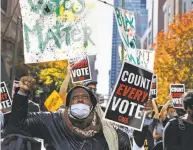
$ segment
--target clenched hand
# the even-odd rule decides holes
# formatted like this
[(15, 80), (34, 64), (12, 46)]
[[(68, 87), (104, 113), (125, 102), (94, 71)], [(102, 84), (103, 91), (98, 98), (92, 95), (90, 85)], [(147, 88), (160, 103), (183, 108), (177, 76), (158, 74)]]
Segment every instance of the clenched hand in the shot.
[(25, 76), (21, 78), (19, 84), (20, 90), (19, 91), (23, 93), (28, 93), (28, 91), (30, 91), (34, 86), (36, 82), (36, 80), (31, 76)]

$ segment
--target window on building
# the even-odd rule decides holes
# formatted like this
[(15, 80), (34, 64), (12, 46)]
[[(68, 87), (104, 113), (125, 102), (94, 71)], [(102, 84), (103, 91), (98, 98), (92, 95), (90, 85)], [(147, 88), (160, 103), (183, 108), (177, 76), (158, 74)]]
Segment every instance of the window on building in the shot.
[(171, 23), (172, 21), (172, 20), (171, 7), (168, 7), (168, 23)]
[(184, 12), (186, 12), (186, 2), (184, 2)]
[(149, 28), (150, 27), (152, 23), (151, 19), (148, 24)]
[(8, 0), (1, 0), (1, 8), (4, 12), (8, 12), (7, 11)]
[(191, 3), (192, 7), (192, 11), (193, 9), (193, 0), (192, 1), (192, 5)]
[(148, 37), (148, 44), (149, 46), (152, 42), (152, 32), (149, 32)]

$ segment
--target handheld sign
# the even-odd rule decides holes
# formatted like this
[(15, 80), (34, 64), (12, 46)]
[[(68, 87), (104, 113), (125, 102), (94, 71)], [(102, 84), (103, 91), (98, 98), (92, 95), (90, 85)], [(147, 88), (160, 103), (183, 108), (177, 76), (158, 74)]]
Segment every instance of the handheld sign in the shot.
[(153, 77), (151, 87), (150, 94), (152, 99), (156, 98), (157, 96), (157, 75), (153, 75)]
[(59, 109), (59, 108), (63, 103), (63, 101), (58, 92), (54, 90), (51, 94), (47, 99), (44, 104), (47, 109), (52, 112), (53, 112)]
[(89, 60), (87, 56), (83, 55), (82, 56), (78, 56), (78, 57), (71, 58), (68, 60), (71, 68), (71, 78), (73, 83), (81, 82), (85, 81), (90, 80), (92, 79), (90, 69)]
[(1, 97), (0, 96), (1, 103), (0, 108), (4, 114), (11, 112), (12, 100), (11, 99), (5, 83), (6, 82), (1, 82), (1, 87), (0, 91)]
[(170, 84), (170, 94), (172, 98), (173, 107), (176, 108), (183, 108), (183, 103), (181, 97), (182, 99), (182, 97), (185, 93), (185, 85), (183, 84)]
[(104, 119), (117, 124), (120, 125), (132, 128), (136, 130), (141, 131), (144, 120), (145, 115), (144, 108), (144, 103), (148, 101), (149, 94), (150, 90), (153, 73), (151, 72), (131, 64), (127, 62), (124, 62), (118, 79), (115, 87), (108, 104), (107, 108), (105, 112)]
[(15, 93), (15, 90), (18, 86), (19, 88), (19, 81), (15, 80), (13, 81), (12, 94), (12, 99)]

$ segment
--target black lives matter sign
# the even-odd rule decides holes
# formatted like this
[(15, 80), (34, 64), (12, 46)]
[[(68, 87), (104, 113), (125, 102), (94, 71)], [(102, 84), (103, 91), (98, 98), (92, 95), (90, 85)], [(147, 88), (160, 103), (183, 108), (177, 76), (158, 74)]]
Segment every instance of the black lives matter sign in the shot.
[(84, 55), (80, 55), (82, 56), (74, 57), (69, 59), (69, 63), (71, 68), (71, 78), (73, 83), (81, 82), (85, 81), (90, 80), (92, 79), (91, 74), (90, 68), (89, 61), (88, 57)]
[(183, 108), (183, 105), (182, 98), (185, 92), (185, 85), (183, 84), (170, 84), (170, 94), (172, 98), (173, 107), (176, 108)]
[(144, 103), (148, 101), (149, 94), (151, 86), (151, 82), (153, 74), (152, 72), (146, 70), (131, 64), (127, 62), (124, 62), (118, 79), (116, 85), (112, 94), (107, 108), (105, 114), (104, 118), (107, 120), (117, 124), (129, 127), (139, 131), (141, 131), (144, 120), (145, 115), (144, 110)]
[(153, 75), (152, 81), (151, 88), (150, 92), (151, 98), (156, 98), (157, 96), (157, 75)]
[(0, 106), (3, 113), (9, 113), (11, 109), (10, 109), (12, 105), (12, 101), (8, 92), (5, 82), (1, 82), (0, 95), (1, 93), (0, 97), (1, 96), (0, 98), (1, 102), (1, 106)]

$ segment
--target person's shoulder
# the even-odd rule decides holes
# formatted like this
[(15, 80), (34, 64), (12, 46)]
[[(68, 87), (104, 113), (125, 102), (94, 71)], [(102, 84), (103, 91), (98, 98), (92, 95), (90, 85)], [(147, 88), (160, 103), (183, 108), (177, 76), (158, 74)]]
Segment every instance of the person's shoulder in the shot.
[(171, 118), (173, 119), (168, 120), (167, 125), (166, 123), (165, 129), (171, 128), (174, 129), (177, 127), (178, 123), (178, 122), (177, 118)]

